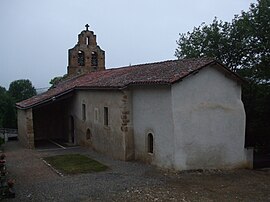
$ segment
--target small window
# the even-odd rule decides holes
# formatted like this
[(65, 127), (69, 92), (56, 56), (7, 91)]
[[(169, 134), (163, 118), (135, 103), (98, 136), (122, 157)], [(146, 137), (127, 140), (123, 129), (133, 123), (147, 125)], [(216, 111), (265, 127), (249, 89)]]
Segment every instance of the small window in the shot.
[(89, 36), (87, 36), (86, 39), (86, 45), (89, 45)]
[(98, 66), (98, 58), (97, 53), (93, 51), (91, 55), (91, 66), (95, 67)]
[(99, 116), (98, 112), (98, 108), (95, 108), (94, 113), (94, 119), (96, 123), (98, 122), (98, 118)]
[(154, 134), (150, 133), (148, 135), (148, 153), (153, 154), (153, 135)]
[(82, 104), (82, 120), (85, 121), (86, 119), (86, 105), (84, 104)]
[(104, 107), (104, 125), (107, 126), (108, 126), (109, 120), (108, 107)]

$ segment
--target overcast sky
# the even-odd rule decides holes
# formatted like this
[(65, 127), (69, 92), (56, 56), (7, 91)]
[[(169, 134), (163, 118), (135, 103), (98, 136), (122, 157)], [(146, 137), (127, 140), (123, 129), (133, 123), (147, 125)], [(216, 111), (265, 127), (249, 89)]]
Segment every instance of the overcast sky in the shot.
[(248, 11), (250, 3), (257, 3), (254, 0), (135, 0), (33, 0), (0, 0), (0, 23), (1, 29), (0, 36), (0, 86), (8, 88), (10, 82), (19, 79), (30, 79), (36, 88), (48, 87), (51, 78), (65, 74), (67, 69), (67, 50), (73, 47), (77, 42), (77, 35), (83, 30), (86, 23), (90, 24), (90, 28), (97, 36), (97, 41), (100, 47), (105, 51), (106, 57), (106, 68), (125, 66), (132, 64), (137, 64), (174, 59), (174, 52), (177, 46), (176, 41), (180, 33), (185, 33), (192, 30), (194, 26), (199, 26), (202, 22), (211, 23), (215, 16), (224, 21), (231, 21), (235, 14), (240, 14), (242, 10)]

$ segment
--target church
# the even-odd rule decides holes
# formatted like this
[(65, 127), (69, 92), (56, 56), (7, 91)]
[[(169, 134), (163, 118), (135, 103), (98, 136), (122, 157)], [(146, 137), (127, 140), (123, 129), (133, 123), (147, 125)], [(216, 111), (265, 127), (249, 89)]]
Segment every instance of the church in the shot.
[(78, 42), (73, 48), (68, 50), (68, 57), (67, 78), (46, 92), (17, 103), (19, 140), (27, 148), (34, 149), (37, 141), (49, 139), (53, 140), (60, 139), (70, 144), (81, 145), (120, 160), (137, 160), (152, 164), (162, 168), (179, 170), (200, 169), (247, 168), (252, 168), (253, 153), (252, 149), (245, 148), (245, 112), (241, 97), (241, 85), (243, 81), (240, 77), (215, 59), (205, 58), (174, 60), (135, 65), (110, 69), (105, 69), (105, 52), (98, 46), (95, 33), (87, 27), (78, 36)]

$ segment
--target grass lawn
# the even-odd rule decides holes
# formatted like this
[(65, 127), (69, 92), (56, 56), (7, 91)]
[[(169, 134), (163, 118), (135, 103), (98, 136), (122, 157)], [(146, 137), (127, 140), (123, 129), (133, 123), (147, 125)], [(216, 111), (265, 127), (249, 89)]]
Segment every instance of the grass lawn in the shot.
[(44, 158), (44, 160), (57, 170), (62, 172), (65, 174), (77, 174), (81, 173), (98, 172), (106, 170), (108, 167), (86, 156), (78, 154), (67, 154), (65, 155), (60, 155), (48, 157)]

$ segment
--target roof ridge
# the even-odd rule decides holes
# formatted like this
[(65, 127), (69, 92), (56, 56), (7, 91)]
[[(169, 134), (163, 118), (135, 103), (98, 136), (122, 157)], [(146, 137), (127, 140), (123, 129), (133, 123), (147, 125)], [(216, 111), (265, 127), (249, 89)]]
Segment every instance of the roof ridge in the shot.
[(104, 71), (109, 70), (115, 70), (125, 68), (131, 68), (139, 66), (144, 66), (158, 64), (169, 62), (177, 61), (180, 59), (175, 59), (173, 60), (160, 61), (156, 62), (143, 63), (132, 65), (126, 66), (116, 67), (112, 67), (109, 69), (107, 69)]
[(125, 68), (129, 68), (141, 66), (153, 65), (165, 63), (171, 62), (175, 62), (179, 61), (182, 62), (186, 61), (203, 60), (201, 59), (216, 61), (216, 59), (212, 57), (203, 57), (199, 58), (190, 58), (178, 59), (174, 59), (162, 61), (153, 62), (145, 63), (141, 63), (133, 65), (117, 67), (111, 67), (108, 69), (102, 71), (113, 70), (115, 70)]
[(110, 67), (107, 69), (99, 71), (88, 72), (88, 73), (78, 75), (74, 76), (69, 79), (67, 79), (60, 83), (59, 84), (63, 83), (67, 81), (69, 81), (76, 78), (76, 79), (82, 76), (84, 76), (90, 74), (99, 72), (114, 71), (121, 69), (131, 68), (142, 67), (146, 66), (151, 65), (161, 64), (171, 62), (175, 62), (180, 61), (178, 62), (186, 61), (190, 60), (190, 61), (206, 59), (214, 61), (216, 61), (216, 59), (211, 57), (203, 57), (199, 58), (193, 58), (175, 59), (167, 60), (163, 61), (151, 62), (147, 63), (143, 63), (132, 65), (126, 66), (114, 67)]

